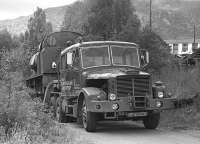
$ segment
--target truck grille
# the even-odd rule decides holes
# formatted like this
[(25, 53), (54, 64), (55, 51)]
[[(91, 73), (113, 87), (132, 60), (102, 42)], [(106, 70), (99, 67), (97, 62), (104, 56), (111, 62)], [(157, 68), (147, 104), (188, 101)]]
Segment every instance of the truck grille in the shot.
[(118, 97), (122, 97), (133, 96), (133, 101), (135, 109), (136, 108), (145, 108), (146, 104), (146, 96), (150, 91), (150, 76), (146, 75), (136, 75), (132, 76), (121, 76), (117, 77), (117, 93)]

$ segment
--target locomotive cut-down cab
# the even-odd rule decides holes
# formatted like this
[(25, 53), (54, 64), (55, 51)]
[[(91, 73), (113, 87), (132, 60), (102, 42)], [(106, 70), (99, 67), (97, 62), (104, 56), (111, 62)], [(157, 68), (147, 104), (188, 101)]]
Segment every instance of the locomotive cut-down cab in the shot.
[(40, 44), (38, 50), (38, 52), (32, 56), (29, 63), (32, 70), (32, 74), (30, 77), (26, 79), (26, 82), (27, 86), (35, 90), (36, 94), (43, 97), (46, 87), (50, 81), (58, 79), (57, 71), (57, 65), (59, 60), (60, 54), (63, 49), (76, 42), (81, 36), (81, 34), (73, 32), (67, 31), (64, 31), (60, 32), (55, 32), (45, 37)]

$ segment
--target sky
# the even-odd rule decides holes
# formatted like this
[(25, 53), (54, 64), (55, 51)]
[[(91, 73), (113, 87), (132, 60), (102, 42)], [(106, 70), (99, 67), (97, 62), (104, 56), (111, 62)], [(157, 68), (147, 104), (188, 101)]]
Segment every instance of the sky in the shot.
[(16, 18), (20, 16), (26, 16), (31, 14), (35, 11), (37, 7), (43, 8), (44, 9), (50, 7), (54, 7), (71, 4), (72, 3), (78, 0), (0, 0), (0, 20), (11, 19)]

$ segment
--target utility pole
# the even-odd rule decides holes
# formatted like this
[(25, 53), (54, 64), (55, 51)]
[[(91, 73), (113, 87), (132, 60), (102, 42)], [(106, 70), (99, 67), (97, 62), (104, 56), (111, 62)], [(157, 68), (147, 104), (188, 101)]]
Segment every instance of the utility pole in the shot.
[(149, 22), (150, 30), (152, 30), (152, 0), (150, 0), (150, 11)]
[(193, 36), (194, 40), (194, 45), (196, 41), (196, 28), (194, 23), (194, 29), (193, 34), (194, 32), (194, 38)]

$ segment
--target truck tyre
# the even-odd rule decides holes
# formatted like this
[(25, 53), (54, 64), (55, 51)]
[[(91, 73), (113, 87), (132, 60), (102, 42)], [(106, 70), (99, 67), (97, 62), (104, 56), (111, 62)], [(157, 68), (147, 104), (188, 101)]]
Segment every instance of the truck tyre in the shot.
[(86, 131), (90, 132), (94, 132), (96, 129), (96, 120), (95, 113), (89, 112), (87, 110), (85, 99), (83, 99), (81, 112), (82, 112), (81, 116), (82, 114), (82, 121), (83, 127), (84, 127)]
[(160, 118), (160, 113), (158, 112), (156, 113), (150, 113), (143, 121), (143, 123), (146, 129), (156, 129), (159, 124)]

